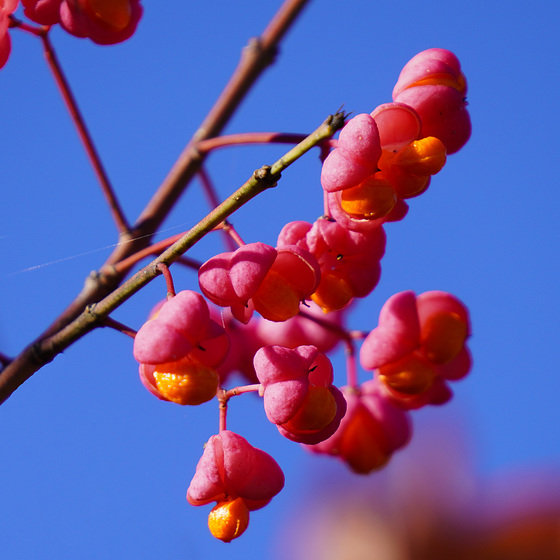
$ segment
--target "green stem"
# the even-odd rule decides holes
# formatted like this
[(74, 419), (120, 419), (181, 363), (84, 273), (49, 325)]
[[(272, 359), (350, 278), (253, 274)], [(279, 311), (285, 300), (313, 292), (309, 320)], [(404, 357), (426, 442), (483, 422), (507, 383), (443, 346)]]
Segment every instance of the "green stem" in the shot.
[[(100, 300), (115, 289), (130, 270), (120, 266), (125, 260), (132, 264), (137, 261), (129, 258), (150, 245), (151, 240), (205, 159), (205, 154), (201, 154), (196, 148), (199, 142), (219, 135), (239, 105), (258, 78), (269, 65), (273, 63), (280, 42), (309, 0), (285, 0), (260, 37), (251, 41), (243, 50), (241, 60), (220, 96), (150, 201), (140, 215), (129, 233), (121, 234), (121, 239), (101, 270), (93, 272), (87, 279), (82, 290), (68, 306), (30, 346), (35, 346), (63, 328), (80, 315), (85, 307)], [(9, 368), (9, 376), (21, 377), (13, 368)], [(12, 384), (0, 377), (0, 398), (3, 383)]]
[(5, 401), (17, 388), (43, 366), (76, 341), (95, 328), (102, 325), (109, 314), (162, 272), (158, 265), (162, 263), (168, 266), (177, 260), (190, 248), (233, 213), (254, 197), (265, 190), (276, 185), (282, 171), (319, 143), (330, 137), (344, 125), (345, 116), (342, 112), (328, 117), (320, 127), (282, 157), (270, 167), (264, 166), (255, 172), (247, 182), (153, 261), (135, 274), (118, 288), (96, 304), (91, 305), (74, 320), (52, 336), (44, 338), (29, 346), (5, 368), (0, 377), (0, 403)]
[[(111, 294), (90, 308), (85, 313), (92, 313), (94, 308), (96, 316), (103, 317), (113, 310), (161, 273), (157, 265), (163, 263), (169, 266), (207, 234), (250, 200), (268, 188), (275, 186), (280, 177), (281, 172), (323, 140), (330, 137), (344, 125), (344, 113), (338, 113), (333, 116), (329, 116), (321, 126), (283, 156), (271, 166), (265, 166), (255, 171), (249, 180), (172, 245), (151, 263), (139, 271)], [(66, 332), (71, 330), (76, 321), (51, 338), (56, 340), (60, 335), (63, 339)]]

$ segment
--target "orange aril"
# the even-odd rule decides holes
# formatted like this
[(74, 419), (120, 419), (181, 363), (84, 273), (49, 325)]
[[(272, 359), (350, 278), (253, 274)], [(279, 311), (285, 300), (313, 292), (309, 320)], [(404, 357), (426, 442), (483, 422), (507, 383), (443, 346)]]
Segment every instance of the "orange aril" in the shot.
[(398, 165), (409, 173), (416, 175), (434, 175), (442, 169), (446, 161), (446, 150), (444, 144), (437, 137), (429, 136), (412, 142), (405, 146), (395, 154), (391, 161), (391, 165)]
[(387, 215), (394, 207), (397, 201), (396, 193), (390, 183), (377, 173), (358, 185), (342, 191), (340, 205), (343, 211), (359, 219), (365, 219), (372, 220), (381, 218)]
[(329, 271), (322, 274), (319, 286), (311, 297), (314, 302), (322, 308), (325, 313), (343, 308), (353, 299), (353, 292), (350, 286), (346, 280), (334, 272)]
[(409, 396), (418, 395), (428, 390), (432, 385), (435, 379), (436, 375), (434, 368), (424, 360), (417, 356), (409, 355), (402, 359), (392, 363), (379, 367), (380, 380), (384, 383), (391, 389), (398, 393)]
[(281, 322), (295, 316), (299, 311), (300, 295), (289, 285), (284, 277), (274, 270), (270, 270), (252, 298), (255, 310), (261, 314), (266, 319), (277, 322)]
[(213, 536), (225, 542), (230, 542), (241, 535), (247, 529), (249, 521), (249, 510), (241, 497), (236, 497), (217, 504), (211, 511), (208, 518), (208, 526)]
[(423, 79), (417, 81), (407, 86), (408, 88), (412, 87), (428, 85), (440, 85), (450, 87), (462, 93), (466, 92), (466, 80), (464, 75), (462, 72), (457, 76), (446, 73), (434, 73)]
[(325, 428), (335, 417), (337, 410), (335, 399), (328, 387), (310, 385), (308, 392), (301, 406), (295, 415), (287, 422), (281, 426), (290, 432), (299, 433), (314, 432)]
[(339, 445), (338, 453), (355, 473), (367, 474), (385, 465), (391, 456), (391, 452), (386, 437), (380, 424), (363, 406), (359, 406), (355, 410), (351, 419), (345, 427)]
[(449, 362), (460, 352), (463, 347), (468, 334), (468, 328), (466, 323), (458, 314), (450, 312), (441, 312), (433, 315), (428, 318), (422, 329), (421, 336), (421, 344), (424, 355), (433, 363), (441, 364)]
[(172, 402), (183, 405), (197, 405), (211, 400), (216, 394), (220, 378), (215, 370), (188, 358), (184, 358), (181, 360), (157, 365), (153, 374), (156, 387), (162, 396)]

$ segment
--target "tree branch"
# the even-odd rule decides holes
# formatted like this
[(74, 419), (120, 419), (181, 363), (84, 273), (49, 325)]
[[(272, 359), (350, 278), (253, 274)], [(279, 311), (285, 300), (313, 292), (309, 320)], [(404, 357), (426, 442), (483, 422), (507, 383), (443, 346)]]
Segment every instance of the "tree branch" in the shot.
[(219, 135), (245, 96), (268, 65), (273, 62), (279, 43), (309, 0), (286, 0), (259, 38), (252, 40), (244, 50), (239, 64), (222, 93), (197, 131), (184, 150), (168, 175), (129, 232), (120, 235), (119, 244), (99, 271), (93, 273), (87, 278), (83, 289), (62, 313), (40, 336), (38, 340), (51, 336), (73, 321), (88, 305), (98, 301), (116, 289), (130, 270), (121, 266), (116, 269), (115, 265), (149, 246), (154, 235), (190, 181), (198, 171), (207, 155), (198, 153), (197, 142)]
[(271, 166), (264, 166), (255, 172), (248, 181), (152, 262), (135, 274), (118, 288), (97, 303), (91, 304), (71, 322), (59, 331), (51, 336), (40, 339), (29, 346), (0, 373), (0, 403), (5, 401), (14, 391), (44, 365), (53, 360), (55, 356), (96, 327), (102, 326), (109, 314), (161, 273), (160, 262), (168, 266), (177, 260), (191, 247), (243, 205), (263, 191), (276, 185), (282, 171), (312, 148), (331, 136), (344, 125), (345, 114), (339, 113), (328, 117), (320, 127)]

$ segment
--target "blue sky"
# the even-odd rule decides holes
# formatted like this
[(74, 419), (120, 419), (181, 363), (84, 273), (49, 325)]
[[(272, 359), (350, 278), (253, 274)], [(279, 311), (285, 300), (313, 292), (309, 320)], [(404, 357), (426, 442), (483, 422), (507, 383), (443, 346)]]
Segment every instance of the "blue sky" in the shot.
[[(430, 47), (448, 48), (458, 55), (466, 75), (473, 134), (465, 149), (452, 156), (424, 195), (411, 201), (406, 220), (387, 226), (388, 241), (380, 285), (351, 315), (352, 328), (373, 329), (383, 302), (396, 291), (442, 289), (453, 293), (467, 304), (472, 314), (474, 369), (469, 377), (456, 385), (452, 403), (415, 414), (414, 442), (394, 460), (406, 463), (437, 425), (457, 428), (441, 440), (442, 447), (462, 440), (473, 475), (492, 480), (510, 473), (547, 469), (558, 485), (560, 462), (558, 438), (560, 377), (556, 369), (558, 322), (558, 117), (553, 104), (558, 78), (560, 8), (548, 2), (510, 3), (473, 1), (465, 5), (440, 1), (377, 3), (361, 0), (312, 2), (285, 39), (275, 65), (264, 74), (225, 132), (266, 131), (309, 132), (341, 106), (357, 115), (388, 101), (401, 68), (415, 53)], [(230, 558), (283, 558), (277, 532), (309, 496), (306, 489), (321, 475), (349, 484), (344, 466), (307, 455), (268, 424), (257, 399), (241, 397), (231, 404), (229, 426), (275, 457), (286, 473), (286, 488), (267, 508), (254, 514), (245, 536), (228, 546), (214, 540), (206, 529), (207, 508), (189, 507), (184, 496), (204, 443), (218, 428), (215, 402), (193, 409), (156, 401), (140, 385), (130, 339), (105, 328), (79, 341), (17, 391), (0, 409), (0, 549), (5, 560), (96, 558), (212, 558), (227, 551)], [(281, 2), (192, 2), (167, 1), (164, 12), (145, 1), (145, 14), (133, 39), (120, 45), (103, 48), (55, 29), (51, 37), (129, 220), (136, 218), (210, 108), (238, 62), (240, 51), (249, 38), (259, 34)], [(43, 60), (39, 40), (13, 30), (13, 53), (0, 74), (3, 143), (0, 152), (3, 202), (0, 206), (0, 299), (0, 351), (13, 356), (44, 329), (79, 291), (87, 274), (103, 264), (116, 242), (115, 230), (91, 170)], [(274, 242), (284, 222), (299, 219), (312, 221), (323, 212), (318, 159), (312, 154), (286, 171), (278, 187), (255, 199), (232, 220), (245, 241)], [(257, 168), (279, 158), (284, 146), (227, 149), (210, 157), (207, 168), (224, 198)], [(195, 182), (158, 234), (160, 239), (188, 229), (208, 210)], [(115, 318), (138, 329), (153, 305), (166, 294), (164, 284), (157, 280), (113, 314)], [(204, 260), (221, 249), (217, 236), (196, 246), (191, 255)], [(178, 289), (196, 289), (195, 274), (179, 268), (174, 276)], [(338, 381), (344, 383), (341, 357), (337, 358)]]

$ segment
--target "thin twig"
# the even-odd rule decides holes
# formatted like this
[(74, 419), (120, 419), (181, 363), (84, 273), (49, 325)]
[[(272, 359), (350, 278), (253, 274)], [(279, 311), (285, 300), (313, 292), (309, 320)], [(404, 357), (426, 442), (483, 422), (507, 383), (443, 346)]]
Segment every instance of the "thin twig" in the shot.
[(250, 41), (243, 51), (239, 65), (210, 112), (180, 156), (168, 175), (138, 219), (136, 226), (151, 231), (156, 231), (164, 218), (169, 212), (189, 182), (199, 169), (203, 158), (196, 148), (200, 141), (218, 136), (250, 89), (265, 69), (274, 62), (277, 52), (278, 44), (309, 0), (286, 0), (260, 37)]
[(104, 327), (111, 328), (128, 336), (132, 338), (135, 338), (137, 331), (127, 326), (122, 323), (115, 320), (110, 317), (106, 317), (102, 325)]
[(180, 257), (175, 261), (177, 264), (181, 264), (187, 267), (197, 271), (199, 270), (203, 263), (202, 262), (187, 256), (184, 255)]
[(221, 388), (218, 388), (217, 395), (219, 406), (219, 433), (227, 429), (227, 416), (228, 402), (231, 397), (251, 392), (258, 392), (262, 397), (263, 385), (259, 383), (257, 384), (239, 386), (229, 390), (225, 390)]
[(260, 393), (263, 389), (263, 385), (259, 383), (255, 384), (246, 385), (235, 387), (226, 391), (223, 396), (224, 399), (228, 399), (232, 397), (251, 392), (256, 392)]
[(229, 398), (226, 396), (226, 392), (223, 388), (218, 388), (217, 394), (219, 406), (219, 433), (221, 433), (227, 429), (227, 418), (228, 402)]
[(119, 233), (123, 234), (129, 231), (129, 225), (106, 172), (83, 117), (56, 55), (48, 35), (48, 30), (40, 35), (44, 48), (45, 57), (54, 77), (61, 94), (89, 159), (98, 179)]
[(153, 237), (181, 194), (199, 169), (206, 156), (197, 151), (197, 142), (219, 135), (247, 93), (262, 73), (273, 60), (279, 43), (309, 0), (285, 0), (273, 19), (258, 39), (254, 39), (244, 50), (239, 64), (223, 92), (195, 134), (150, 202), (142, 213), (129, 233), (122, 235), (119, 244), (98, 272), (92, 273), (85, 283), (84, 288), (67, 307), (39, 337), (36, 342), (44, 339), (59, 331), (81, 314), (85, 307), (101, 299), (116, 289), (130, 269), (122, 266), (122, 261), (149, 246)]
[[(259, 132), (250, 132), (248, 133), (239, 133), (220, 136), (201, 141), (197, 145), (197, 150), (201, 153), (207, 154), (213, 151), (221, 148), (245, 145), (262, 144), (296, 144), (305, 138), (305, 134), (295, 133)], [(321, 144), (321, 149), (325, 149), (329, 150), (337, 145), (337, 140), (330, 139)]]
[(184, 235), (185, 235), (185, 231), (153, 244), (137, 252), (116, 264), (113, 268), (116, 274), (124, 274), (139, 262), (148, 257), (157, 255), (169, 247)]
[(164, 263), (159, 262), (155, 267), (161, 272), (165, 279), (167, 288), (167, 298), (168, 300), (172, 298), (176, 295), (172, 276), (168, 266)]
[[(216, 208), (220, 203), (215, 187), (207, 171), (204, 166), (201, 166), (199, 170), (198, 175), (203, 188), (203, 190), (209, 202), (211, 208)], [(234, 251), (237, 247), (234, 240), (229, 234), (231, 226), (230, 222), (228, 220), (224, 220), (218, 229), (222, 230), (224, 242), (226, 245), (229, 251)]]
[(91, 305), (74, 320), (52, 336), (41, 339), (30, 345), (5, 368), (0, 375), (0, 403), (4, 401), (23, 383), (44, 365), (50, 362), (61, 352), (89, 332), (102, 324), (108, 315), (154, 278), (162, 272), (158, 269), (159, 262), (169, 265), (239, 208), (263, 191), (276, 185), (282, 171), (312, 148), (325, 139), (330, 137), (344, 125), (345, 114), (338, 113), (329, 117), (322, 125), (302, 142), (288, 152), (271, 166), (264, 166), (255, 172), (247, 182), (151, 263), (139, 271), (123, 284), (99, 302)]
[(227, 235), (227, 238), (231, 241), (228, 243), (230, 246), (230, 250), (233, 251), (242, 246), (246, 244), (234, 227), (230, 222), (226, 220), (218, 227)]

